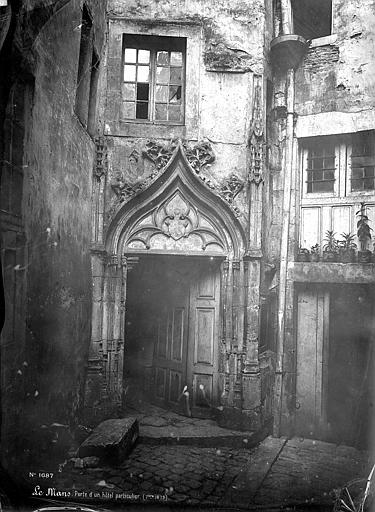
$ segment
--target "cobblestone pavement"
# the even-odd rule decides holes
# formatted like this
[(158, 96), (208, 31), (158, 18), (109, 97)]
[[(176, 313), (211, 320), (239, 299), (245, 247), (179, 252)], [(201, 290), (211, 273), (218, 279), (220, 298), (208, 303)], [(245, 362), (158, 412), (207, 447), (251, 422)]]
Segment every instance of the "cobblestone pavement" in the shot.
[[(67, 464), (48, 486), (56, 490), (56, 494), (48, 495), (48, 488), (42, 486), (43, 496), (53, 498), (67, 497), (71, 501), (78, 501), (109, 509), (126, 504), (127, 509), (130, 504), (161, 503), (169, 505), (204, 506), (211, 505), (216, 509), (228, 507), (245, 508), (260, 507), (268, 510), (296, 506), (299, 511), (321, 504), (320, 510), (332, 510), (334, 497), (333, 490), (345, 486), (350, 481), (367, 477), (372, 463), (370, 454), (347, 447), (312, 440), (277, 438), (269, 437), (251, 449), (226, 447), (214, 448), (180, 445), (153, 445), (139, 444), (122, 464), (116, 467), (100, 467), (79, 469)], [(61, 494), (66, 489), (67, 495)]]
[(216, 504), (223, 502), (240, 470), (249, 461), (251, 450), (224, 448), (219, 449), (183, 446), (158, 446), (138, 445), (128, 459), (121, 466), (114, 468), (73, 469), (63, 472), (55, 484), (58, 489), (71, 489), (74, 481), (74, 492), (72, 497), (80, 498), (80, 492), (98, 491), (103, 499), (127, 501), (164, 501), (191, 504)]

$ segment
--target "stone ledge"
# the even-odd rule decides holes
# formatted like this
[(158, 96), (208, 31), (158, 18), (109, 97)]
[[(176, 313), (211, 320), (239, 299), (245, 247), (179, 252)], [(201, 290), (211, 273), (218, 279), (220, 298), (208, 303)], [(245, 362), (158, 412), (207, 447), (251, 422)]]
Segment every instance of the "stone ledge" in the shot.
[(364, 264), (356, 263), (332, 263), (320, 262), (316, 263), (308, 262), (290, 262), (288, 266), (288, 279), (297, 282), (303, 282), (320, 283), (362, 284), (375, 283), (375, 263)]

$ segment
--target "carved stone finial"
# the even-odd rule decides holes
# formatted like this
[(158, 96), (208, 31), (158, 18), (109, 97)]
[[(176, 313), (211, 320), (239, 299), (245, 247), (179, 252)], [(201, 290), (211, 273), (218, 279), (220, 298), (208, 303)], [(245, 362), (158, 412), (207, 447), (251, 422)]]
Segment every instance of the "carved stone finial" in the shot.
[(100, 181), (102, 177), (107, 174), (107, 150), (104, 137), (98, 137), (95, 139), (96, 151), (96, 158), (94, 164), (94, 175), (97, 180)]
[(250, 149), (250, 167), (248, 177), (249, 182), (258, 185), (263, 181), (264, 148), (265, 145), (264, 136), (263, 106), (262, 95), (262, 77), (259, 75), (254, 75), (254, 84), (253, 88), (254, 92), (252, 119), (251, 129), (249, 141)]

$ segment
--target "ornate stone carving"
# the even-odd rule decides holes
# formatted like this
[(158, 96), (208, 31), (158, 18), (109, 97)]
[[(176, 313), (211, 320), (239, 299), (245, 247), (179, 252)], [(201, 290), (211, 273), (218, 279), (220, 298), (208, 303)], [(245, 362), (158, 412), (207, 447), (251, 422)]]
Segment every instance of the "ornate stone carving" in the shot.
[(204, 61), (206, 68), (208, 71), (240, 73), (251, 71), (251, 57), (246, 51), (239, 49), (230, 47), (228, 42), (218, 41), (216, 42), (212, 42), (207, 45), (204, 54)]
[[(145, 147), (142, 151), (142, 156), (155, 164), (155, 171), (148, 175), (145, 179), (130, 183), (121, 172), (117, 172), (111, 182), (111, 187), (120, 202), (125, 201), (148, 187), (167, 165), (177, 146), (179, 140), (173, 140), (167, 145), (163, 145), (155, 141), (148, 141)], [(215, 185), (205, 176), (199, 173), (203, 168), (207, 167), (215, 160), (215, 156), (209, 143), (203, 141), (191, 147), (186, 142), (182, 143), (187, 160), (203, 182), (209, 187), (214, 189)], [(137, 170), (139, 157), (139, 153), (134, 149), (129, 156), (129, 167), (133, 166)]]
[(172, 140), (169, 145), (166, 146), (151, 140), (146, 143), (146, 147), (142, 150), (142, 154), (144, 158), (151, 160), (154, 164), (156, 169), (159, 170), (163, 169), (166, 166), (170, 159), (176, 146), (176, 142)]
[(227, 179), (225, 179), (221, 186), (220, 193), (225, 199), (228, 203), (232, 204), (235, 198), (242, 189), (245, 183), (233, 172)]
[(225, 249), (226, 243), (221, 232), (215, 226), (208, 217), (189, 202), (178, 189), (173, 195), (142, 218), (138, 222), (132, 229), (127, 242), (128, 249), (160, 249), (166, 247), (173, 248), (177, 250), (196, 251), (205, 251), (207, 247), (216, 252), (222, 253)]
[(209, 165), (215, 161), (215, 156), (212, 149), (210, 144), (207, 142), (201, 142), (190, 148), (185, 143), (183, 145), (187, 159), (194, 170), (199, 173), (202, 168)]
[(250, 166), (248, 178), (249, 182), (258, 185), (263, 181), (264, 148), (265, 144), (264, 138), (263, 119), (262, 83), (262, 77), (258, 75), (254, 75), (254, 94), (253, 107), (251, 131), (249, 140), (250, 150)]
[(105, 137), (98, 137), (95, 139), (96, 151), (96, 157), (94, 167), (94, 174), (95, 178), (99, 181), (101, 180), (102, 176), (106, 175), (107, 171), (107, 149), (105, 143)]

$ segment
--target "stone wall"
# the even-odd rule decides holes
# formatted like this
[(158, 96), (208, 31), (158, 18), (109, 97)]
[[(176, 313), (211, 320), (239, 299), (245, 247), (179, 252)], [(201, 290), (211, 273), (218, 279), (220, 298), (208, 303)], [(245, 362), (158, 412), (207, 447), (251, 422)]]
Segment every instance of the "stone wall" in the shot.
[[(92, 172), (95, 155), (95, 143), (74, 112), (82, 19), (82, 2), (78, 0), (67, 2), (39, 2), (35, 5), (26, 4), (21, 11), (13, 43), (14, 52), (19, 56), (20, 65), (14, 64), (9, 71), (16, 86), (26, 80), (29, 88), (30, 100), (20, 122), (25, 124), (17, 150), (19, 155), (18, 164), (23, 176), (19, 183), (10, 182), (10, 173), (2, 173), (2, 186), (18, 193), (20, 206), (17, 216), (23, 235), (23, 261), (15, 261), (15, 267), (5, 267), (5, 294), (10, 293), (13, 272), (23, 275), (24, 295), (15, 314), (25, 347), (11, 341), (15, 337), (11, 327), (10, 308), (6, 312), (6, 323), (2, 339), (3, 365), (7, 363), (7, 372), (2, 375), (3, 404), (2, 455), (6, 464), (11, 465), (15, 441), (18, 437), (18, 450), (26, 455), (34, 448), (40, 450), (41, 427), (55, 422), (67, 424), (77, 421), (84, 381), (90, 335), (91, 305), (91, 279), (89, 249), (91, 237), (91, 206)], [(99, 56), (102, 52), (105, 28), (105, 1), (91, 0), (86, 3), (93, 20), (93, 44)], [(16, 408), (11, 390), (17, 386)], [(48, 443), (43, 448), (50, 450)]]

